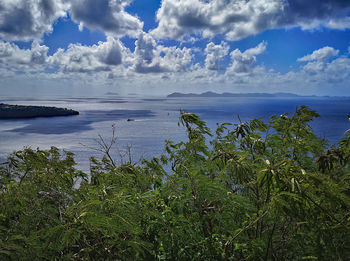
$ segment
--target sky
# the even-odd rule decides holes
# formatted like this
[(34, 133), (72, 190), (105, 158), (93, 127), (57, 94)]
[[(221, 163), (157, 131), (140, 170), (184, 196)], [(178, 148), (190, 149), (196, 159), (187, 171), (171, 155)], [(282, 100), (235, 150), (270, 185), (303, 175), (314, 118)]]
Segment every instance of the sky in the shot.
[(242, 93), (255, 92), (288, 92), (305, 95), (350, 95), (350, 0), (154, 0), (0, 0), (0, 95), (11, 95), (66, 94), (87, 95), (111, 91), (122, 94), (135, 93), (147, 95), (165, 95), (175, 91), (200, 93), (206, 91)]

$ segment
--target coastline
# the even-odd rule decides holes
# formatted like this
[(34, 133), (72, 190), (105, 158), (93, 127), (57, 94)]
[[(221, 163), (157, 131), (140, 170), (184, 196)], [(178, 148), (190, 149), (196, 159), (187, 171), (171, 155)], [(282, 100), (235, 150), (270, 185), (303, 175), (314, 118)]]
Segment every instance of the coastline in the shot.
[(0, 103), (0, 120), (20, 119), (24, 119), (42, 117), (51, 117), (66, 116), (70, 116), (79, 115), (79, 112), (71, 109), (54, 107), (42, 106), (37, 106), (17, 105), (13, 105), (2, 103)]

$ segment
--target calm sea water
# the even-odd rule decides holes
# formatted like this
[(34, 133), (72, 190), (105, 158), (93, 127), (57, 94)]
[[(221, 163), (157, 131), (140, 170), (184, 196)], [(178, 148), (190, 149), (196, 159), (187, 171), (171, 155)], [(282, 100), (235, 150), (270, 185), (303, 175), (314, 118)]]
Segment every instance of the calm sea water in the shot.
[[(298, 106), (306, 105), (320, 113), (321, 117), (315, 120), (312, 125), (318, 135), (329, 140), (331, 144), (337, 142), (350, 127), (350, 123), (345, 114), (350, 112), (350, 98), (328, 98), (324, 97), (300, 98), (173, 98), (147, 98), (110, 96), (105, 95), (101, 97), (87, 98), (55, 97), (35, 99), (7, 98), (1, 98), (0, 102), (13, 104), (38, 105), (65, 107), (80, 111), (80, 115), (71, 117), (40, 118), (21, 120), (0, 120), (0, 161), (5, 161), (7, 156), (13, 151), (21, 149), (25, 146), (36, 148), (47, 149), (54, 146), (74, 152), (80, 169), (87, 171), (89, 167), (89, 156), (101, 156), (90, 148), (98, 146), (95, 139), (100, 135), (108, 141), (112, 133), (112, 125), (116, 125), (117, 144), (122, 154), (126, 145), (131, 145), (135, 162), (142, 157), (149, 158), (162, 153), (165, 140), (179, 141), (185, 138), (185, 130), (177, 125), (180, 108), (199, 114), (202, 119), (206, 121), (210, 128), (215, 129), (217, 123), (229, 122), (238, 123), (238, 114), (242, 121), (260, 117), (266, 120), (272, 115), (295, 111)], [(126, 121), (130, 118), (136, 121)]]

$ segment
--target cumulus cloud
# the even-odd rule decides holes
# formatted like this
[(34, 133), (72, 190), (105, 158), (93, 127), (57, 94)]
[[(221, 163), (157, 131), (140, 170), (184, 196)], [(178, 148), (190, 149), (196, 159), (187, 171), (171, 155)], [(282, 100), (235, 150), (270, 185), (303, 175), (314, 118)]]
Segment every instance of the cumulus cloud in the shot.
[(81, 44), (70, 44), (66, 50), (62, 49), (58, 49), (52, 56), (48, 56), (48, 52), (49, 48), (34, 41), (30, 49), (21, 49), (16, 44), (4, 41), (0, 41), (0, 67), (11, 71), (26, 72), (44, 71), (48, 68), (51, 74), (60, 73), (90, 73), (108, 72), (111, 78), (128, 74), (166, 73), (183, 72), (188, 68), (192, 61), (193, 56), (190, 48), (178, 48), (174, 46), (167, 47), (162, 45), (158, 45), (154, 39), (149, 35), (142, 33), (136, 42), (136, 47), (134, 53), (124, 46), (121, 41), (111, 36), (107, 36), (107, 41), (90, 46), (85, 46)]
[(0, 59), (2, 58), (6, 58), (12, 56), (13, 53), (15, 49), (20, 49), (14, 44), (13, 44), (6, 42), (0, 41)]
[(220, 65), (221, 60), (228, 54), (229, 48), (228, 44), (225, 42), (221, 42), (221, 44), (216, 45), (212, 42), (211, 42), (209, 43), (208, 43), (205, 50), (206, 56), (205, 63), (205, 67), (209, 70), (218, 70), (223, 69)]
[(9, 41), (16, 41), (14, 40), (25, 41), (41, 38), (43, 34), (52, 31), (52, 25), (58, 18), (67, 15), (65, 10), (69, 7), (61, 0), (0, 0), (0, 37)]
[(52, 25), (58, 18), (66, 16), (69, 11), (73, 20), (79, 24), (80, 30), (85, 26), (92, 30), (99, 29), (109, 35), (120, 37), (125, 35), (136, 36), (142, 31), (143, 23), (136, 17), (131, 15), (125, 11), (125, 7), (132, 1), (128, 0), (32, 0), (0, 0), (0, 38), (9, 41), (27, 41), (35, 39), (41, 39), (44, 33), (49, 33), (53, 30)]
[(71, 0), (71, 6), (70, 11), (73, 20), (80, 24), (80, 30), (84, 25), (90, 29), (99, 29), (109, 34), (116, 36), (121, 36), (126, 35), (137, 36), (142, 29), (143, 23), (136, 17), (129, 14), (124, 10), (126, 6), (130, 4), (131, 0)]
[[(346, 83), (350, 81), (350, 59), (346, 57), (339, 57), (330, 62), (324, 61), (313, 61), (308, 63), (304, 66), (301, 69), (297, 74), (299, 78), (304, 79), (305, 82), (316, 83), (320, 85), (340, 83)], [(332, 85), (329, 87), (333, 87)]]
[(31, 57), (30, 62), (36, 64), (45, 64), (47, 61), (47, 57), (48, 59), (47, 53), (49, 49), (48, 47), (44, 45), (40, 45), (38, 42), (34, 41), (32, 44), (31, 53)]
[(320, 49), (316, 50), (311, 54), (298, 59), (298, 61), (308, 62), (303, 66), (302, 66), (300, 71), (296, 73), (297, 77), (304, 80), (307, 83), (312, 84), (316, 84), (320, 86), (328, 85), (329, 88), (334, 88), (334, 86), (344, 86), (344, 84), (350, 81), (350, 59), (345, 56), (335, 57), (339, 55), (339, 51), (331, 47), (325, 47)]
[(161, 62), (165, 66), (169, 68), (169, 71), (176, 72), (184, 72), (188, 67), (191, 63), (193, 58), (192, 51), (190, 48), (182, 47), (184, 48), (178, 48), (174, 46), (168, 47), (162, 46), (158, 46), (156, 50), (156, 54), (158, 58)]
[(221, 34), (225, 35), (227, 40), (239, 40), (250, 35), (254, 35), (269, 29), (300, 26), (304, 29), (310, 29), (322, 26), (340, 29), (350, 28), (350, 24), (348, 15), (350, 10), (350, 1), (338, 0), (325, 0), (321, 1), (317, 0), (212, 0), (205, 1), (201, 0), (163, 0), (160, 8), (157, 13), (158, 27), (152, 32), (156, 37), (163, 38), (183, 39), (185, 37), (192, 34), (199, 34), (205, 37), (212, 37), (217, 34)]
[(108, 37), (106, 42), (100, 42), (96, 45), (90, 46), (84, 46), (80, 44), (71, 44), (66, 51), (60, 48), (50, 59), (51, 63), (59, 66), (62, 72), (87, 72), (110, 71), (112, 66), (120, 65), (122, 62), (122, 50), (126, 48), (122, 46), (120, 41), (115, 39), (112, 37)]
[[(262, 86), (270, 91), (273, 86), (277, 86), (275, 91), (281, 91), (281, 88), (285, 88), (289, 91), (299, 93), (306, 93), (312, 88), (313, 92), (326, 89), (328, 94), (329, 94), (330, 89), (333, 95), (337, 88), (340, 90), (344, 90), (350, 80), (350, 58), (344, 56), (336, 57), (330, 60), (331, 56), (321, 55), (318, 51), (324, 49), (322, 48), (313, 52), (319, 55), (306, 59), (308, 62), (297, 70), (288, 72), (284, 74), (273, 70), (269, 70), (263, 66), (255, 67), (249, 67), (250, 74), (240, 73), (230, 73), (229, 68), (226, 77), (226, 81), (252, 88), (256, 88)], [(252, 53), (256, 54), (261, 52), (264, 48), (252, 48)], [(333, 53), (338, 55), (337, 50)]]
[(161, 45), (157, 45), (156, 41), (154, 39), (150, 34), (141, 33), (135, 43), (134, 61), (133, 70), (138, 73), (150, 73), (173, 72), (177, 72), (184, 71), (188, 65), (192, 60), (192, 56), (191, 49), (185, 47), (181, 49), (174, 47), (166, 47)]
[(324, 77), (325, 81), (332, 83), (336, 82), (341, 83), (348, 83), (350, 80), (350, 59), (346, 57), (339, 57), (333, 61), (327, 64), (326, 65), (324, 70), (325, 74), (326, 75), (322, 75), (322, 73), (319, 73), (320, 77)]
[(51, 56), (47, 55), (49, 49), (46, 45), (41, 45), (35, 41), (32, 44), (31, 49), (21, 49), (13, 43), (0, 41), (0, 65), (5, 65), (12, 70), (23, 70), (24, 73), (30, 68), (37, 65), (42, 67), (42, 69), (55, 65), (64, 72), (81, 72), (104, 71), (109, 71), (111, 67), (122, 64), (122, 52), (126, 52), (126, 48), (117, 40), (112, 37), (108, 37), (106, 42), (99, 42), (98, 45), (88, 46), (84, 46), (80, 44), (71, 44), (66, 51), (61, 49)]
[(326, 46), (320, 49), (316, 50), (311, 54), (310, 54), (298, 59), (297, 61), (301, 62), (312, 61), (324, 61), (329, 59), (339, 54), (339, 50), (335, 50), (334, 48)]
[(230, 53), (233, 62), (229, 69), (227, 70), (231, 73), (250, 73), (253, 67), (253, 65), (256, 61), (256, 56), (265, 52), (267, 46), (266, 42), (262, 42), (254, 48), (248, 49), (242, 53), (239, 49), (236, 49)]
[(154, 39), (149, 35), (144, 33), (142, 33), (136, 41), (135, 44), (135, 61), (134, 70), (139, 73), (157, 73), (164, 72), (168, 71), (168, 68), (161, 66), (159, 60), (155, 58), (155, 51), (156, 43)]
[(31, 49), (20, 49), (17, 45), (8, 42), (0, 41), (0, 63), (9, 65), (14, 68), (26, 65), (30, 66), (34, 65), (45, 64), (48, 58), (47, 54), (48, 50), (48, 47), (44, 45), (40, 45), (38, 42), (34, 41), (32, 44)]

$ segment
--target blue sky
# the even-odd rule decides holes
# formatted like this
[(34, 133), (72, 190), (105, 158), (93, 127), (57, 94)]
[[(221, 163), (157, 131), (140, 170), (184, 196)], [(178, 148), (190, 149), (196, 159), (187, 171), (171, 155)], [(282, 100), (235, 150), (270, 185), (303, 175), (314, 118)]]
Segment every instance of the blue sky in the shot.
[(123, 93), (134, 92), (141, 93), (166, 94), (174, 91), (199, 92), (210, 90), (220, 92), (291, 92), (301, 94), (336, 95), (349, 95), (350, 69), (350, 1), (344, 0), (252, 0), (248, 1), (238, 0), (165, 0), (161, 1), (121, 0), (0, 0), (0, 77), (0, 92), (7, 94), (20, 91), (29, 93), (46, 88), (45, 92), (70, 89), (102, 91), (111, 90)]

